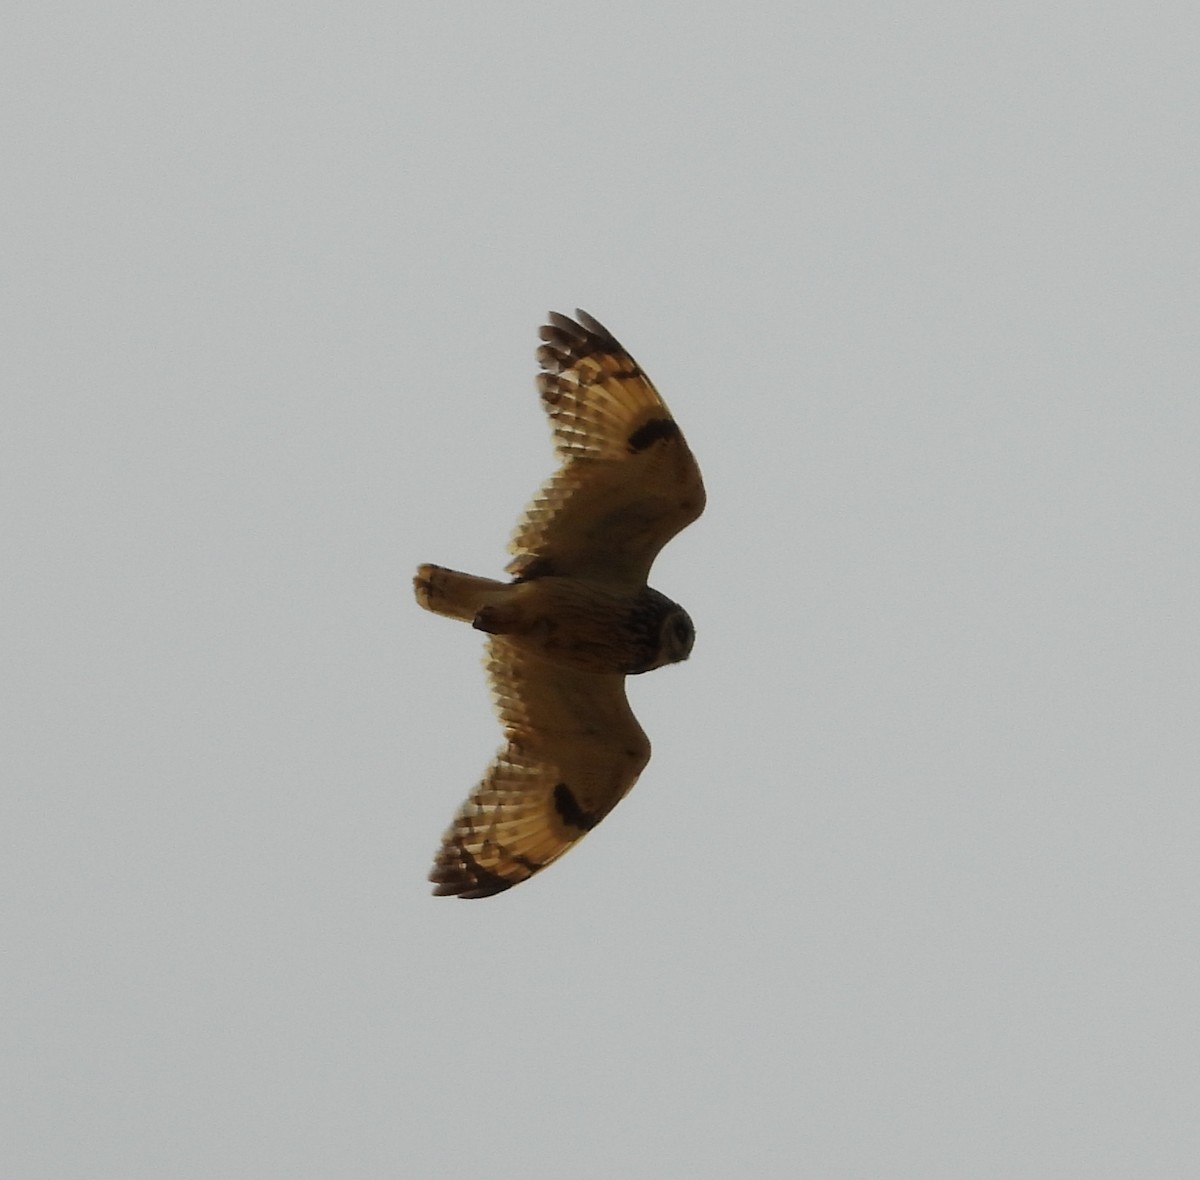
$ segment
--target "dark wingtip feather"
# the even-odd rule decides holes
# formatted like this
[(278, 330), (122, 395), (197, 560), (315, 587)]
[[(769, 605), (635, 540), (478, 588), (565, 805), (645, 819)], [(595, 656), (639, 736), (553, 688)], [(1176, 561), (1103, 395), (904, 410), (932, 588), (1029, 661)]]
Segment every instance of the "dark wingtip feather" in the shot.
[(615, 339), (610, 331), (598, 320), (582, 309), (577, 308), (575, 312), (578, 323), (589, 332), (604, 339), (609, 342), (615, 343)]
[(551, 310), (547, 316), (547, 328), (555, 328), (575, 337), (581, 336), (584, 331), (581, 326), (569, 317), (561, 313)]
[(455, 896), (465, 899), (473, 899), (491, 896), (509, 889), (519, 882), (501, 876), (484, 867), (458, 840), (449, 838), (438, 853), (428, 878), (435, 886), (433, 896)]
[(547, 322), (539, 328), (538, 334), (543, 343), (536, 352), (538, 363), (548, 371), (554, 373), (568, 369), (575, 361), (599, 352), (624, 352), (623, 347), (606, 327), (582, 309), (575, 309), (578, 322), (560, 313), (552, 311), (548, 313)]

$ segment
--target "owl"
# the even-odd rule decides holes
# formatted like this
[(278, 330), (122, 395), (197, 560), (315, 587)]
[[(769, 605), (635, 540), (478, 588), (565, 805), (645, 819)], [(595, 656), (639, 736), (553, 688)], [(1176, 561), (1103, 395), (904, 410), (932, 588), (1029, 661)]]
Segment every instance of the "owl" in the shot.
[(605, 327), (580, 310), (576, 321), (554, 312), (540, 331), (538, 387), (561, 465), (526, 509), (511, 540), (508, 583), (423, 564), (414, 578), (415, 599), (428, 611), (465, 621), (488, 635), (485, 662), (505, 742), (445, 833), (430, 875), (435, 894), (479, 899), (509, 889), (555, 861), (601, 821), (633, 786), (650, 758), (650, 744), (627, 702), (624, 678), (687, 659), (693, 646), (694, 627), (685, 609), (646, 584), (652, 562), (665, 543), (702, 513), (706, 497), (698, 466), (664, 401), (641, 369)]

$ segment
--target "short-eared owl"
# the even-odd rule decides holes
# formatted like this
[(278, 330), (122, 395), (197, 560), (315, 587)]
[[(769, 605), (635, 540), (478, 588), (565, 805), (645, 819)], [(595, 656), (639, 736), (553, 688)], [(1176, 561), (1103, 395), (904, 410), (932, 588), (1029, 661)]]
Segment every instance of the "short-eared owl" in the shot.
[(650, 744), (627, 703), (623, 678), (688, 658), (694, 639), (692, 621), (680, 606), (646, 585), (651, 563), (665, 543), (702, 513), (706, 496), (697, 464), (670, 412), (650, 381), (607, 329), (581, 310), (576, 321), (554, 312), (540, 331), (538, 386), (562, 465), (528, 506), (511, 541), (507, 583), (422, 564), (413, 582), (418, 603), (430, 611), (467, 621), (489, 635), (486, 664), (506, 742), (447, 830), (430, 875), (436, 894), (475, 898), (493, 895), (523, 881), (559, 857), (605, 817), (634, 784), (650, 758)]

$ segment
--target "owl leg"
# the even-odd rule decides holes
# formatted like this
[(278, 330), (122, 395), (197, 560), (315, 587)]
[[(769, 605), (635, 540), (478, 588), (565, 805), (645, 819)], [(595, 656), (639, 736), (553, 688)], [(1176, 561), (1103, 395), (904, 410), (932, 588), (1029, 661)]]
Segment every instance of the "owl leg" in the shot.
[(551, 625), (550, 620), (544, 617), (544, 604), (538, 599), (536, 583), (514, 583), (504, 587), (503, 595), (496, 595), (480, 607), (472, 621), (473, 627), (487, 633), (497, 635), (542, 635)]
[(531, 622), (526, 611), (522, 610), (519, 603), (493, 603), (481, 607), (472, 620), (472, 625), (476, 629), (492, 635), (519, 634), (529, 631)]

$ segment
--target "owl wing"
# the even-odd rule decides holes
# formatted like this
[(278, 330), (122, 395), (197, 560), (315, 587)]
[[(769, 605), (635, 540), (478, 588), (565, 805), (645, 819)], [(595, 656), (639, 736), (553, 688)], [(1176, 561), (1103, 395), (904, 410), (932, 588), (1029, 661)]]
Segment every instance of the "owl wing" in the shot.
[(430, 876), (436, 894), (475, 898), (490, 896), (520, 883), (562, 855), (596, 825), (633, 786), (650, 757), (650, 744), (627, 703), (623, 676), (577, 672), (533, 656), (499, 635), (489, 639), (486, 663), (506, 740), (478, 786), (459, 809), (436, 856)]
[(645, 583), (654, 559), (664, 544), (702, 513), (706, 496), (698, 466), (667, 406), (638, 365), (600, 322), (577, 310), (578, 323), (553, 311), (539, 333), (544, 342), (536, 354), (543, 370), (538, 379), (541, 399), (551, 419), (555, 448), (563, 463), (527, 508), (511, 540), (508, 573), (525, 578), (549, 574), (590, 577), (640, 586)]

